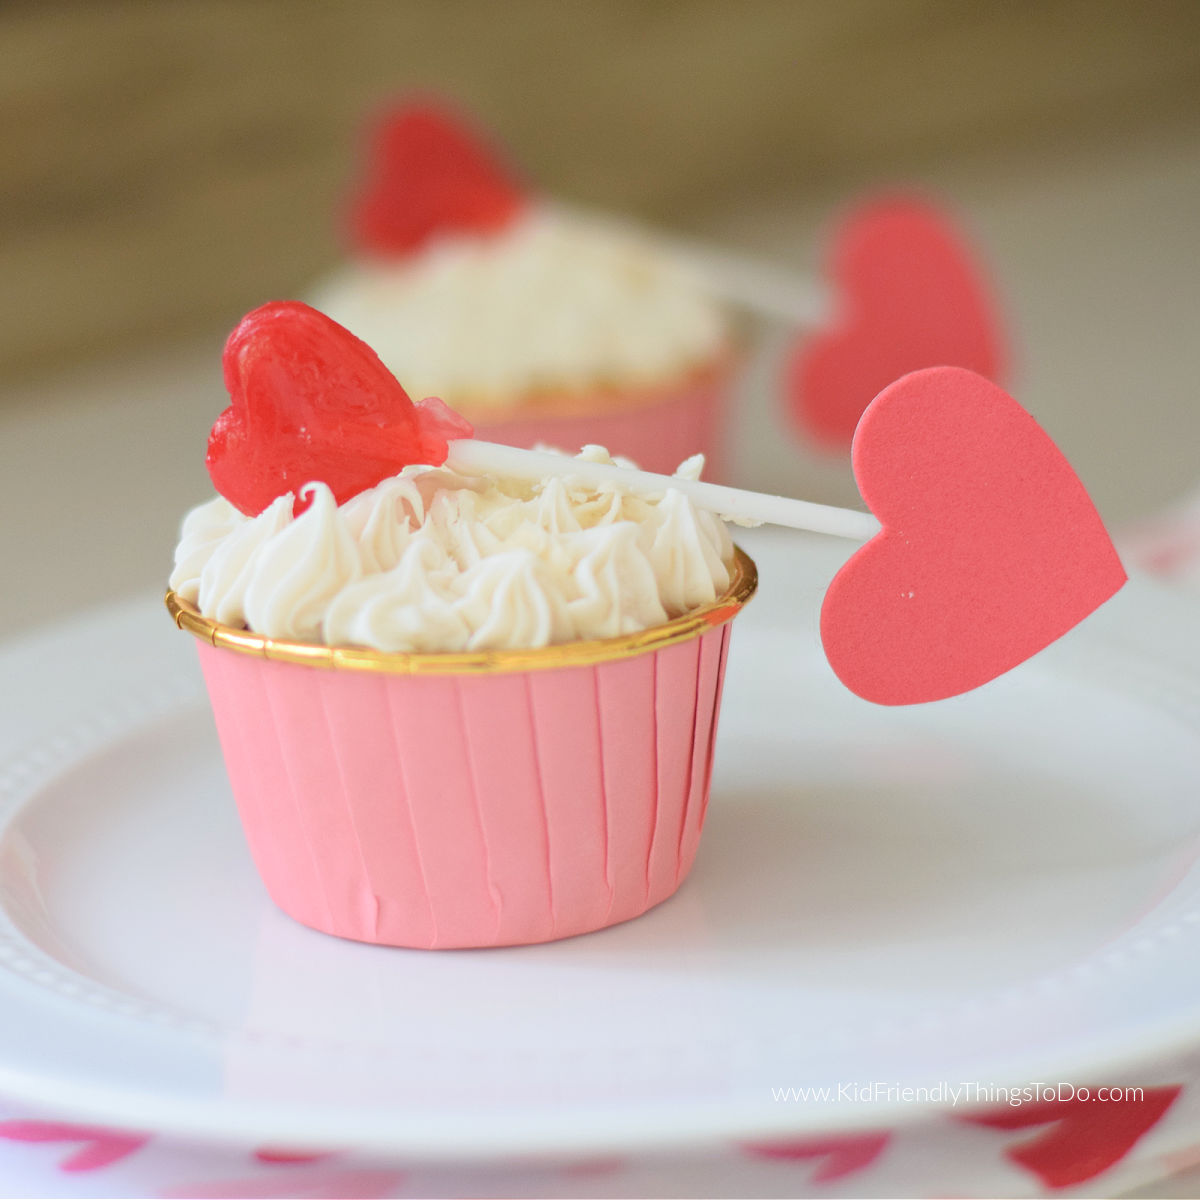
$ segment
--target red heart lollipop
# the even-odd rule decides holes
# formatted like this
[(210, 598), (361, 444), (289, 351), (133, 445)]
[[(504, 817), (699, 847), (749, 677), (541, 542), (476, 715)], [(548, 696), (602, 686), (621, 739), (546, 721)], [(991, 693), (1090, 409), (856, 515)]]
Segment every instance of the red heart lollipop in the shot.
[(871, 399), (886, 385), (912, 370), (939, 365), (961, 366), (999, 380), (1006, 358), (998, 317), (982, 275), (965, 242), (945, 216), (933, 206), (913, 199), (886, 196), (853, 210), (835, 232), (827, 270), (838, 298), (838, 313), (830, 329), (803, 339), (788, 366), (785, 389), (796, 423), (827, 449), (842, 451), (850, 445), (858, 420)]
[(828, 589), (821, 612), (821, 635), (830, 664), (844, 684), (858, 695), (884, 705), (912, 704), (944, 698), (972, 689), (1014, 667), (1067, 632), (1120, 588), (1127, 578), (1094, 505), (1066, 459), (1028, 413), (1002, 389), (973, 372), (952, 366), (913, 372), (884, 389), (865, 412), (854, 439), (852, 461), (861, 494), (884, 528), (843, 566)]
[(439, 400), (430, 398), (416, 405), (367, 345), (325, 315), (297, 301), (269, 302), (245, 316), (226, 341), (223, 375), (232, 403), (216, 420), (209, 438), (206, 463), (216, 490), (245, 514), (256, 515), (278, 497), (314, 480), (328, 484), (339, 504), (413, 463), (441, 465), (448, 454), (447, 440), (471, 436), (472, 427)]
[(526, 196), (501, 161), (471, 130), (445, 110), (429, 104), (415, 104), (390, 110), (381, 115), (370, 133), (367, 172), (361, 190), (351, 201), (349, 217), (352, 243), (362, 253), (381, 256), (402, 256), (416, 251), (436, 234), (450, 232), (485, 234), (501, 230), (526, 206)]

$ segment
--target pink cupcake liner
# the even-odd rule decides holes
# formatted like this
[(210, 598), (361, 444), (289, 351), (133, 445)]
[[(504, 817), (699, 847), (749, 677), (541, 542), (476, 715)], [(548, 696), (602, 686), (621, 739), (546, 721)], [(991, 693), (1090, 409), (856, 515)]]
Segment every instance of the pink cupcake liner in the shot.
[(719, 480), (725, 463), (723, 445), (732, 371), (727, 365), (671, 387), (597, 395), (593, 411), (578, 411), (582, 404), (575, 403), (572, 412), (558, 416), (550, 412), (492, 421), (485, 418), (474, 422), (476, 438), (527, 448), (543, 443), (574, 454), (584, 444), (601, 444), (614, 454), (625, 455), (646, 470), (670, 474), (689, 456), (704, 452), (706, 459), (705, 478)]
[(200, 634), (199, 652), (227, 770), (253, 859), (270, 896), (283, 911), (312, 929), (365, 942), (428, 949), (530, 944), (571, 936), (629, 920), (674, 894), (695, 860), (706, 809), (732, 617), (754, 589), (753, 564), (740, 555), (739, 579), (731, 594), (672, 641), (630, 649), (631, 638), (526, 652), (534, 656), (582, 648), (592, 656), (580, 665), (491, 670), (491, 663), (458, 673), (406, 674), (384, 669), (338, 669), (337, 656), (370, 661), (373, 652), (298, 648), (328, 655), (336, 665), (314, 666), (269, 656), (282, 644), (261, 640), (267, 655), (245, 651), (256, 636), (215, 628), (171, 595), (168, 600), (179, 624)]

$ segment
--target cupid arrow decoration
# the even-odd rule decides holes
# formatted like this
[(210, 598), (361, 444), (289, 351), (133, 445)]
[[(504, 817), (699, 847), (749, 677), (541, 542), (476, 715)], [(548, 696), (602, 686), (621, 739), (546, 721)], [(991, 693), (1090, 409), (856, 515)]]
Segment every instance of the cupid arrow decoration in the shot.
[(946, 214), (930, 202), (910, 197), (885, 195), (862, 202), (847, 213), (834, 232), (826, 267), (833, 297), (832, 310), (818, 329), (798, 338), (787, 368), (784, 391), (792, 418), (815, 442), (829, 450), (844, 452), (869, 401), (890, 382), (911, 371), (943, 364), (966, 368), (999, 382), (1008, 360), (998, 313), (985, 278), (965, 239)]
[(1112, 543), (1086, 491), (1064, 456), (1029, 414), (1001, 388), (974, 372), (954, 367), (937, 367), (911, 373), (886, 387), (865, 410), (853, 440), (852, 463), (861, 494), (884, 528), (843, 566), (826, 593), (821, 615), (821, 637), (831, 666), (850, 691), (878, 703), (896, 705), (936, 700), (968, 691), (1020, 664), (1074, 627), (1122, 586), (1127, 578)]
[(245, 512), (258, 512), (277, 497), (317, 479), (333, 487), (339, 502), (412, 464), (446, 465), (464, 474), (492, 474), (535, 481), (558, 475), (583, 485), (655, 493), (678, 488), (697, 505), (744, 524), (772, 523), (866, 541), (843, 567), (827, 591), (821, 614), (821, 638), (833, 669), (849, 690), (877, 704), (900, 705), (943, 699), (973, 689), (1018, 665), (1073, 628), (1120, 588), (1127, 578), (1100, 517), (1068, 461), (1030, 415), (998, 385), (963, 367), (938, 366), (913, 372), (885, 387), (866, 409), (855, 433), (852, 458), (860, 490), (873, 514), (478, 441), (466, 423), (436, 398), (414, 405), (368, 347), (332, 320), (299, 303), (281, 302), (253, 311), (237, 326), (226, 347), (225, 370), (233, 402), (214, 427), (207, 459), (215, 487)]

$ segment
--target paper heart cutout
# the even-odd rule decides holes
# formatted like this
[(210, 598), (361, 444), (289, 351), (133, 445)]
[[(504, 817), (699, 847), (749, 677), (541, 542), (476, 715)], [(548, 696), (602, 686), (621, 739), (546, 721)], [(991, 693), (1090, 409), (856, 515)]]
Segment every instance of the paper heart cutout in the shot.
[(351, 244), (363, 254), (395, 257), (413, 253), (439, 233), (490, 234), (505, 228), (526, 206), (526, 194), (496, 154), (470, 128), (444, 108), (428, 102), (393, 108), (381, 114), (369, 130), (366, 175), (348, 210)]
[(826, 269), (836, 295), (837, 312), (829, 329), (801, 339), (787, 366), (784, 390), (794, 421), (824, 448), (841, 452), (850, 445), (859, 418), (872, 398), (890, 382), (913, 370), (940, 365), (962, 366), (999, 381), (1007, 359), (997, 308), (965, 239), (935, 206), (912, 198), (889, 196), (867, 202), (851, 211), (835, 230)]
[(27, 1143), (62, 1142), (78, 1144), (76, 1149), (59, 1163), (59, 1170), (68, 1173), (86, 1172), (103, 1169), (132, 1155), (149, 1142), (149, 1135), (128, 1133), (101, 1127), (35, 1120), (11, 1120), (0, 1123), (0, 1138)]
[(224, 378), (232, 402), (212, 426), (205, 461), (216, 490), (246, 515), (255, 516), (278, 497), (316, 480), (328, 484), (339, 504), (413, 463), (440, 465), (446, 460), (449, 439), (471, 436), (472, 427), (439, 400), (430, 398), (416, 405), (368, 345), (323, 314), (297, 301), (270, 302), (246, 315), (231, 334), (224, 349)]
[(171, 1187), (159, 1193), (165, 1200), (278, 1200), (282, 1196), (303, 1200), (376, 1200), (380, 1197), (393, 1196), (406, 1179), (407, 1173), (399, 1169), (363, 1167), (322, 1167), (315, 1170), (295, 1169), (266, 1176), (257, 1175), (235, 1179), (211, 1180)]
[(827, 590), (821, 613), (821, 635), (830, 664), (847, 688), (868, 700), (887, 705), (922, 703), (966, 692), (1011, 669), (1070, 630), (1121, 587), (1127, 576), (1090, 498), (1063, 455), (1027, 412), (1001, 388), (978, 374), (956, 367), (937, 367), (911, 373), (884, 389), (867, 408), (853, 441), (852, 464), (863, 497), (884, 528), (848, 560)]
[(1077, 1186), (1099, 1176), (1120, 1162), (1164, 1116), (1183, 1089), (1178, 1085), (1141, 1089), (1142, 1099), (1099, 1099), (1098, 1089), (1086, 1096), (1024, 1103), (1004, 1111), (961, 1117), (965, 1121), (1006, 1131), (1048, 1125), (1046, 1130), (1034, 1137), (1005, 1148), (1006, 1157), (1037, 1175), (1044, 1187), (1056, 1189)]
[(336, 1151), (292, 1151), (267, 1147), (260, 1147), (253, 1152), (253, 1158), (260, 1162), (273, 1165), (294, 1165), (311, 1163), (335, 1157)]
[(838, 1134), (822, 1137), (747, 1144), (744, 1148), (751, 1156), (782, 1160), (797, 1160), (818, 1159), (822, 1160), (810, 1179), (813, 1184), (830, 1183), (865, 1170), (877, 1161), (893, 1137), (890, 1132), (872, 1132), (861, 1134)]

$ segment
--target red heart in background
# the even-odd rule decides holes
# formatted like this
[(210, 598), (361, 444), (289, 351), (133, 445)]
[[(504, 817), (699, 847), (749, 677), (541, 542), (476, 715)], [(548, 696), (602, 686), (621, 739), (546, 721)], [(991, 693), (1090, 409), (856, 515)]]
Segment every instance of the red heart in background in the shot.
[(1072, 1187), (1094, 1178), (1116, 1165), (1163, 1116), (1183, 1089), (1177, 1086), (1142, 1089), (1142, 1099), (1100, 1099), (1096, 1093), (1085, 1098), (1055, 1099), (1016, 1106), (1008, 1111), (966, 1116), (961, 1120), (1002, 1130), (1018, 1129), (1055, 1123), (1041, 1135), (1006, 1148), (1004, 1155), (1038, 1175), (1045, 1186), (1052, 1188)]
[(996, 384), (960, 367), (937, 367), (911, 373), (883, 390), (864, 413), (853, 442), (852, 461), (860, 492), (884, 528), (840, 569), (826, 593), (821, 615), (821, 636), (831, 667), (850, 691), (877, 703), (893, 705), (932, 701), (970, 690), (1014, 667), (1067, 632), (1119, 589), (1127, 579), (1113, 545), (1088, 495), (1066, 459), (1028, 413)]
[(415, 252), (436, 234), (450, 232), (485, 234), (502, 230), (526, 205), (526, 195), (502, 162), (478, 136), (447, 110), (429, 102), (389, 109), (376, 120), (369, 132), (367, 171), (360, 190), (350, 201), (349, 220), (352, 245), (363, 253), (382, 256), (402, 256)]
[(325, 315), (296, 301), (265, 304), (243, 318), (228, 339), (224, 353), (224, 376), (232, 403), (216, 420), (210, 435), (206, 463), (216, 490), (245, 514), (255, 516), (277, 498), (315, 480), (328, 484), (339, 504), (413, 463), (440, 465), (448, 454), (447, 439), (471, 436), (471, 426), (436, 398), (416, 404), (367, 345)]
[(795, 421), (820, 444), (840, 452), (850, 445), (858, 420), (871, 399), (891, 381), (920, 368), (941, 365), (961, 366), (998, 381), (1007, 359), (995, 304), (963, 238), (937, 208), (915, 199), (885, 196), (854, 209), (836, 229), (826, 269), (837, 296), (837, 313), (829, 330), (803, 338), (788, 364), (784, 390)]

